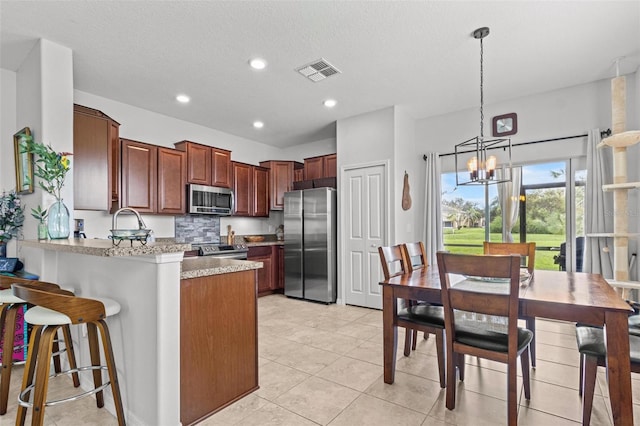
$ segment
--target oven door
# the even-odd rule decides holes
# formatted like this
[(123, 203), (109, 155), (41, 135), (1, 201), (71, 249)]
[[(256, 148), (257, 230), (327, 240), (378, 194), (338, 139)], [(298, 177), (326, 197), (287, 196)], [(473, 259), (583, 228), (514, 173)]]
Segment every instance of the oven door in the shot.
[(243, 260), (247, 260), (247, 252), (237, 252), (233, 253), (218, 253), (214, 255), (211, 255), (211, 257), (221, 259), (232, 259)]

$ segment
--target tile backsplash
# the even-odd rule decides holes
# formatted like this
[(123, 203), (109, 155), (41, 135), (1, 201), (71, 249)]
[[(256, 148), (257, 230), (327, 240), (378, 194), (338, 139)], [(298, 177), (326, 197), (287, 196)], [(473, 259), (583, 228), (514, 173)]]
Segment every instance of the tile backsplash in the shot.
[(176, 242), (183, 243), (220, 243), (220, 217), (216, 216), (202, 215), (175, 216), (175, 236)]

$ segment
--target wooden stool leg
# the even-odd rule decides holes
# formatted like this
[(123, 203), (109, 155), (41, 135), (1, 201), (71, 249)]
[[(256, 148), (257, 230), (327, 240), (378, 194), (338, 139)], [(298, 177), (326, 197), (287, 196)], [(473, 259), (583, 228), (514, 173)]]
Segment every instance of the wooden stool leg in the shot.
[(582, 424), (587, 426), (590, 424), (595, 386), (597, 370), (597, 358), (589, 356), (584, 356), (583, 370), (582, 378), (583, 382), (582, 401)]
[(39, 359), (36, 366), (36, 373), (33, 403), (32, 418), (32, 425), (42, 426), (44, 422), (44, 415), (47, 391), (48, 391), (48, 381), (50, 373), (50, 361), (52, 357), (53, 347), (53, 343), (56, 337), (57, 331), (59, 326), (47, 326), (42, 332), (38, 353)]
[(441, 389), (446, 387), (446, 379), (445, 375), (446, 373), (444, 345), (445, 345), (444, 338), (444, 330), (436, 333), (436, 347), (438, 363), (440, 385)]
[(60, 349), (58, 341), (58, 340), (57, 336), (53, 343), (52, 350), (53, 354), (53, 365), (55, 373), (60, 373), (62, 370), (60, 358)]
[[(98, 339), (96, 325), (93, 323), (87, 323), (88, 338), (91, 362), (92, 366), (101, 366), (100, 357), (99, 344)], [(96, 389), (102, 385), (102, 375), (101, 370), (95, 369), (91, 372), (93, 373), (94, 385)], [(103, 391), (100, 391), (95, 394), (96, 398), (97, 407), (101, 409), (104, 405)]]
[(96, 326), (100, 329), (106, 362), (108, 369), (114, 403), (118, 419), (119, 426), (126, 426), (124, 412), (117, 374), (114, 355), (109, 332), (106, 322), (102, 320), (96, 323)]
[(529, 346), (530, 357), (531, 367), (536, 367), (536, 340), (535, 336), (536, 336), (535, 330), (536, 326), (535, 317), (525, 317), (526, 324), (526, 328), (533, 332), (533, 336)]
[[(24, 370), (21, 391), (33, 384), (33, 378), (35, 370), (39, 347), (42, 334), (42, 330), (43, 326), (39, 325), (35, 325), (32, 327), (27, 359)], [(19, 404), (18, 406), (15, 425), (20, 426), (24, 425), (25, 421), (27, 408)], [(28, 393), (26, 397), (28, 400)]]
[(8, 305), (2, 305), (2, 311), (0, 315), (0, 327), (4, 326), (2, 362), (2, 369), (0, 373), (0, 416), (7, 413), (8, 398), (13, 361), (13, 355), (15, 328), (15, 322), (18, 306)]
[(404, 356), (409, 356), (411, 352), (411, 341), (412, 333), (413, 329), (407, 328), (405, 330), (405, 339), (404, 352)]
[[(65, 346), (68, 362), (71, 370), (77, 369), (75, 353), (69, 325), (65, 325), (61, 327), (65, 342)], [(77, 372), (73, 372), (72, 375), (73, 383), (76, 388), (80, 386), (79, 376)]]

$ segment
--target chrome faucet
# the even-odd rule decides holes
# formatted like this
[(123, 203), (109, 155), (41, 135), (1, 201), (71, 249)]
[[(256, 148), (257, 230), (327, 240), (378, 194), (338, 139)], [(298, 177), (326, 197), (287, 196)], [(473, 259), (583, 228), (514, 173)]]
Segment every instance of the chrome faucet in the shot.
[(140, 214), (135, 210), (131, 208), (125, 207), (121, 208), (114, 213), (112, 220), (112, 229), (118, 229), (116, 228), (117, 222), (117, 218), (120, 213), (124, 211), (128, 211), (136, 215), (138, 223), (139, 229), (146, 229), (146, 226)]

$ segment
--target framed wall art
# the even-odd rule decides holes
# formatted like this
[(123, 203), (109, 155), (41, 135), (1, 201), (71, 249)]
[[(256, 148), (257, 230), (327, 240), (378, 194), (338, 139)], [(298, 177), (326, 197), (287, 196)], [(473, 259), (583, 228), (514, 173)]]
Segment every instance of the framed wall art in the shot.
[(19, 194), (28, 194), (34, 192), (33, 179), (33, 154), (31, 153), (23, 152), (27, 140), (31, 137), (31, 133), (29, 127), (25, 127), (14, 135), (14, 148), (15, 160), (16, 182), (16, 192)]

